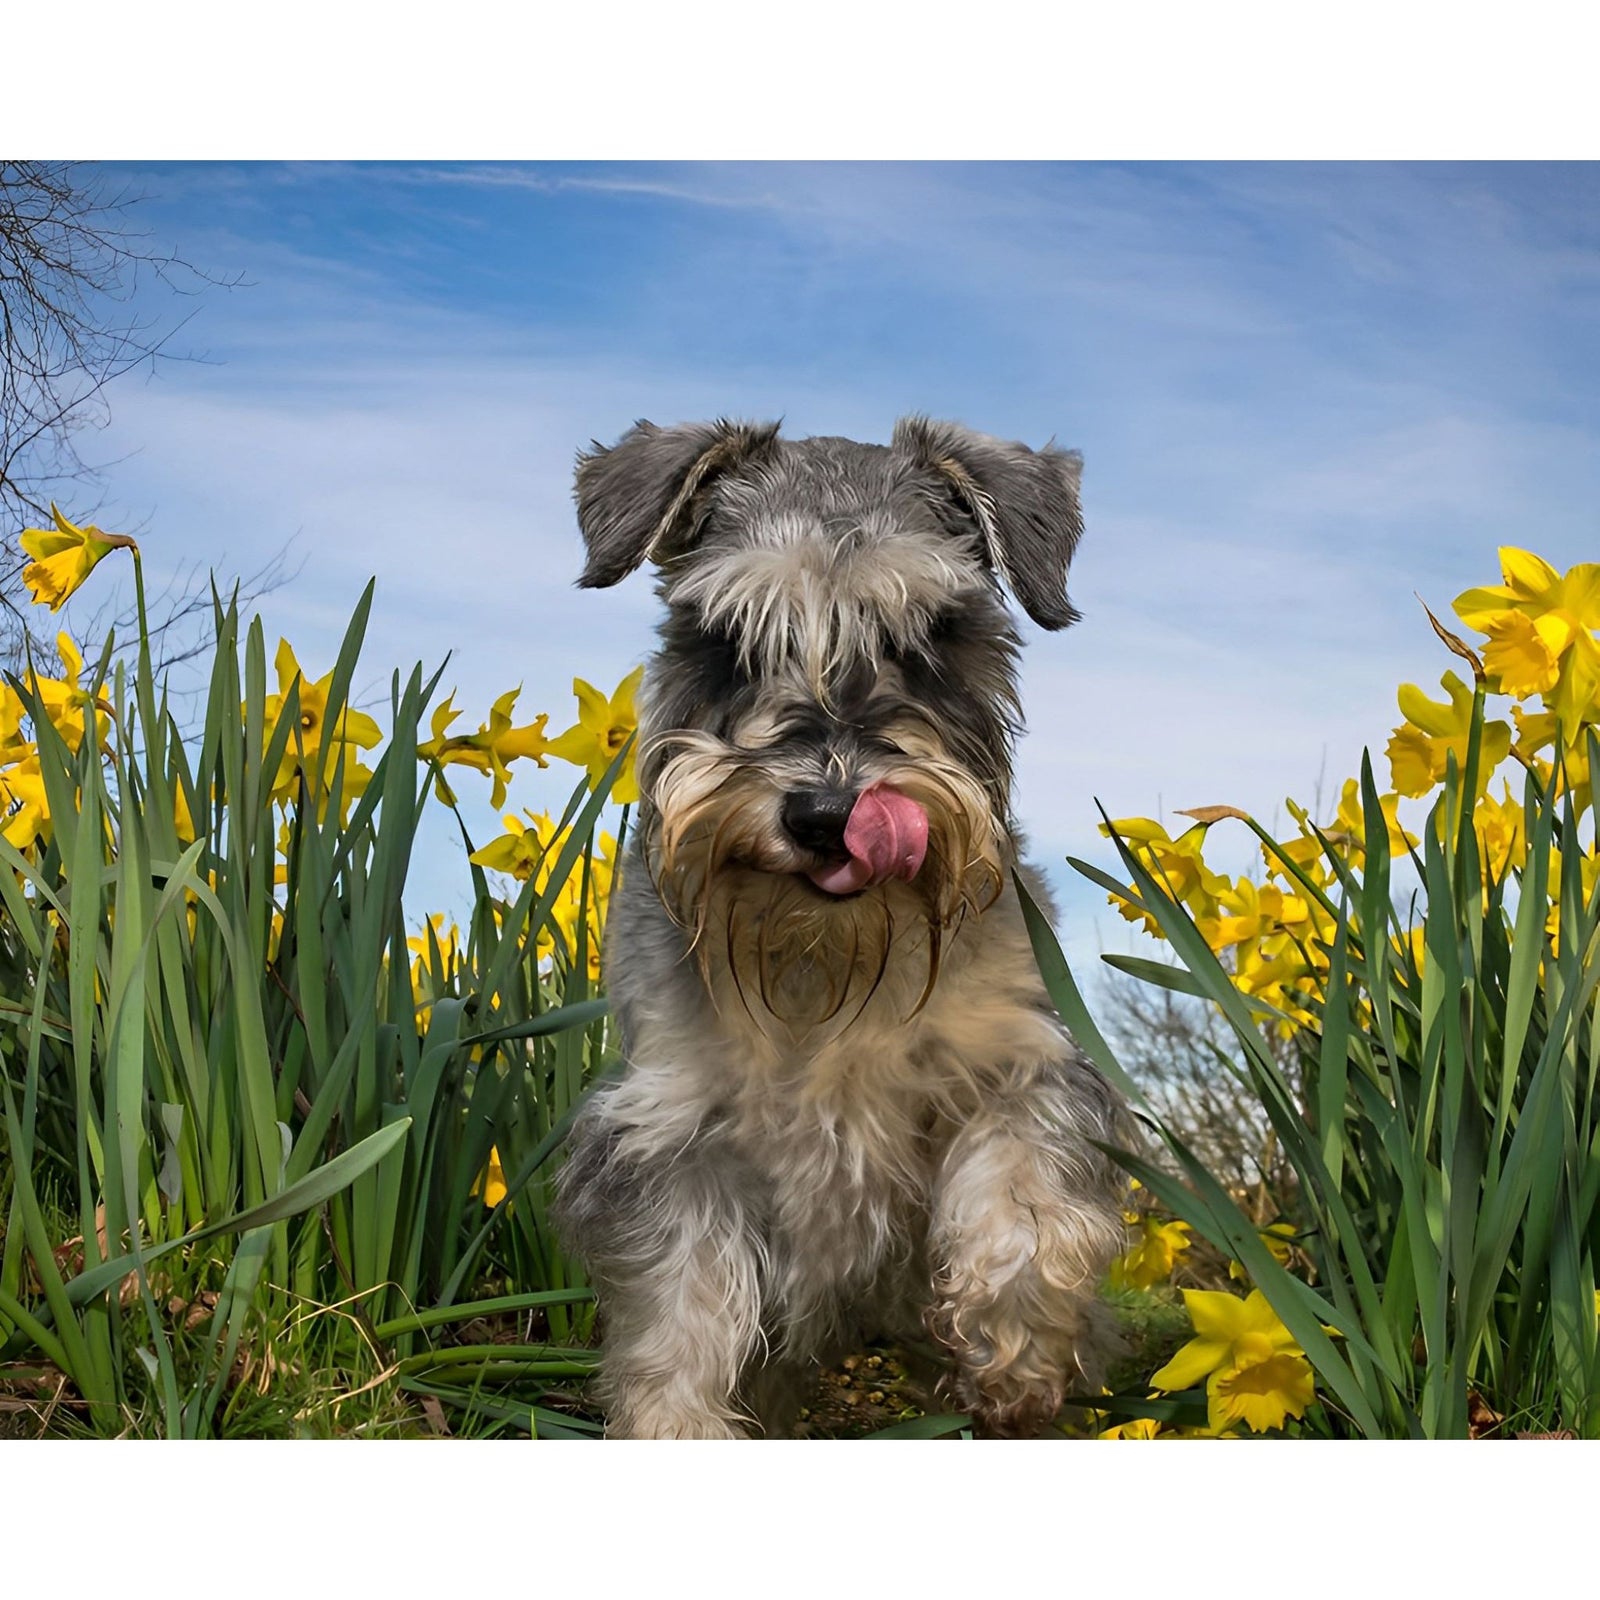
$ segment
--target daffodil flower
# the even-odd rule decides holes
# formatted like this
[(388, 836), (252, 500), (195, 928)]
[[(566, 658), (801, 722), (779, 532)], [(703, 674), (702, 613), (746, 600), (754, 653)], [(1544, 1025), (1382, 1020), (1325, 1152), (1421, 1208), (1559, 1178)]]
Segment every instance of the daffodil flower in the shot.
[[(1115, 833), (1140, 857), (1171, 895), (1198, 917), (1215, 913), (1218, 894), (1227, 886), (1227, 880), (1211, 870), (1203, 860), (1203, 849), (1207, 832), (1206, 824), (1195, 823), (1174, 840), (1163, 825), (1149, 818), (1129, 817), (1101, 825), (1101, 833)], [(1141, 922), (1146, 932), (1159, 936), (1159, 926), (1153, 916), (1114, 893), (1107, 900), (1127, 920)]]
[(302, 776), (322, 815), (335, 777), (342, 772), (342, 800), (345, 805), (359, 797), (373, 774), (360, 764), (356, 750), (372, 748), (381, 742), (381, 729), (371, 716), (346, 706), (330, 729), (326, 718), (334, 671), (313, 682), (305, 676), (288, 641), (281, 638), (275, 660), (280, 692), (265, 699), (269, 743), (291, 692), (298, 681), (298, 724), (290, 733), (272, 789), (272, 798), (283, 805), (296, 796)]
[(174, 801), (174, 819), (175, 833), (180, 843), (186, 846), (194, 843), (197, 837), (194, 821), (185, 790), (181, 782), (174, 779), (173, 785)]
[(555, 828), (548, 815), (524, 811), (531, 825), (526, 825), (514, 815), (504, 816), (505, 834), (468, 856), (469, 861), (492, 870), (511, 874), (519, 882), (526, 882), (542, 864), (555, 846)]
[(1470, 589), (1456, 598), (1453, 608), (1464, 623), (1483, 632), (1508, 612), (1517, 612), (1533, 620), (1552, 615), (1565, 623), (1570, 631), (1600, 629), (1600, 563), (1578, 563), (1564, 575), (1536, 554), (1514, 547), (1499, 548), (1503, 585)]
[(1179, 1253), (1190, 1248), (1189, 1225), (1181, 1220), (1164, 1223), (1149, 1213), (1141, 1217), (1133, 1214), (1132, 1221), (1141, 1229), (1139, 1239), (1110, 1269), (1110, 1285), (1115, 1289), (1131, 1288), (1148, 1289), (1171, 1278)]
[(37, 839), (50, 837), (50, 820), (48, 799), (37, 754), (0, 772), (0, 805), (7, 813), (1, 830), (9, 843), (19, 850), (27, 850)]
[[(413, 993), (422, 997), (417, 1004), (416, 1015), (418, 1027), (425, 1032), (431, 1019), (432, 1003), (443, 984), (448, 982), (457, 962), (459, 950), (459, 928), (442, 914), (433, 914), (428, 919), (428, 925), (420, 934), (407, 937), (407, 947), (414, 955), (411, 971)], [(434, 968), (432, 964), (435, 948), (442, 964), (440, 969)]]
[[(1474, 693), (1452, 670), (1440, 679), (1449, 699), (1442, 703), (1429, 700), (1415, 684), (1403, 684), (1398, 691), (1398, 705), (1407, 722), (1393, 732), (1387, 748), (1394, 789), (1401, 795), (1421, 797), (1446, 777), (1449, 754), (1454, 753), (1458, 769), (1465, 768)], [(1512, 731), (1503, 721), (1484, 722), (1479, 767), (1480, 789), (1507, 755)]]
[(1464, 622), (1486, 633), (1485, 665), (1501, 692), (1518, 696), (1539, 693), (1561, 721), (1570, 745), (1579, 742), (1577, 730), (1600, 685), (1600, 651), (1593, 634), (1600, 626), (1600, 563), (1580, 563), (1562, 574), (1536, 554), (1513, 547), (1501, 547), (1502, 585), (1470, 589), (1455, 599), (1455, 610)]
[(1171, 1361), (1150, 1378), (1151, 1387), (1169, 1391), (1189, 1389), (1206, 1382), (1209, 1426), (1216, 1433), (1241, 1423), (1256, 1432), (1279, 1427), (1290, 1417), (1299, 1417), (1314, 1398), (1314, 1377), (1301, 1349), (1258, 1289), (1242, 1299), (1222, 1291), (1183, 1290), (1184, 1297), (1197, 1337), (1178, 1351)]
[[(1334, 826), (1355, 843), (1358, 860), (1365, 858), (1365, 809), (1357, 779), (1346, 779), (1342, 788)], [(1419, 841), (1399, 824), (1397, 810), (1401, 795), (1392, 791), (1378, 797), (1387, 832), (1388, 846), (1391, 858), (1401, 857)]]
[(1232, 888), (1224, 888), (1218, 896), (1219, 915), (1201, 920), (1199, 926), (1214, 950), (1254, 943), (1285, 933), (1292, 934), (1306, 928), (1310, 920), (1308, 903), (1299, 896), (1287, 895), (1275, 884), (1257, 884), (1247, 877), (1240, 877)]
[[(1293, 1224), (1286, 1222), (1275, 1222), (1259, 1232), (1259, 1238), (1275, 1261), (1281, 1266), (1287, 1267), (1292, 1257), (1292, 1241), (1296, 1231)], [(1249, 1274), (1239, 1261), (1229, 1261), (1229, 1277), (1239, 1281), (1249, 1281)]]
[(1474, 825), (1478, 840), (1485, 880), (1500, 881), (1510, 868), (1521, 868), (1526, 858), (1525, 818), (1520, 802), (1512, 797), (1509, 781), (1502, 780), (1503, 797), (1497, 801), (1486, 792), (1478, 801), (1474, 813)]
[(1289, 1419), (1301, 1417), (1315, 1399), (1314, 1371), (1303, 1356), (1283, 1350), (1258, 1359), (1247, 1359), (1215, 1373), (1208, 1383), (1208, 1424), (1217, 1433), (1240, 1424), (1258, 1433), (1282, 1428)]
[(1150, 1440), (1158, 1437), (1160, 1430), (1160, 1423), (1155, 1418), (1135, 1418), (1100, 1432), (1096, 1437), (1101, 1440)]
[[(1307, 812), (1291, 799), (1287, 803), (1290, 811), (1302, 828), (1302, 834), (1295, 839), (1275, 842), (1278, 849), (1288, 856), (1298, 869), (1320, 888), (1327, 889), (1334, 880), (1334, 874), (1324, 854), (1324, 844), (1313, 831)], [(1269, 873), (1282, 873), (1284, 869), (1273, 850), (1263, 843), (1261, 850), (1264, 863)], [(1335, 830), (1323, 832), (1330, 846), (1338, 847), (1350, 844), (1349, 836)]]
[[(1554, 782), (1557, 796), (1571, 792), (1580, 815), (1589, 802), (1590, 790), (1586, 728), (1600, 724), (1600, 691), (1589, 706), (1583, 709), (1573, 725), (1574, 738), (1568, 738), (1562, 724), (1554, 712), (1529, 712), (1521, 706), (1513, 706), (1512, 713), (1519, 733), (1512, 753), (1536, 774), (1542, 783)], [(1548, 759), (1540, 754), (1546, 749), (1552, 753)]]
[(21, 573), (33, 604), (48, 604), (54, 613), (80, 588), (96, 565), (116, 548), (138, 549), (135, 541), (127, 536), (105, 533), (93, 526), (79, 527), (67, 520), (52, 502), (53, 529), (25, 529), (20, 537), (21, 548), (32, 560)]
[(447, 922), (446, 915), (439, 913), (428, 916), (428, 926), (419, 934), (407, 937), (407, 946), (417, 958), (413, 966), (413, 975), (419, 979), (429, 966), (432, 948), (438, 948), (446, 973), (454, 965), (459, 945), (459, 930), (453, 920)]
[(1547, 693), (1557, 685), (1561, 670), (1561, 657), (1573, 640), (1573, 627), (1562, 615), (1551, 613), (1534, 618), (1521, 611), (1505, 611), (1489, 619), (1483, 628), (1488, 640), (1483, 652), (1484, 667), (1503, 693), (1515, 696)]
[(485, 1170), (474, 1184), (472, 1192), (480, 1197), (485, 1207), (492, 1209), (505, 1197), (508, 1191), (501, 1159), (497, 1147), (491, 1147), (488, 1163)]
[[(598, 785), (637, 726), (635, 698), (644, 671), (642, 666), (627, 675), (609, 698), (582, 679), (574, 679), (574, 691), (579, 703), (579, 722), (547, 745), (548, 753), (587, 769), (591, 788)], [(635, 750), (631, 750), (612, 789), (612, 798), (623, 805), (639, 800)]]
[(9, 684), (0, 684), (0, 767), (25, 759), (34, 753), (36, 747), (23, 733), (22, 722), (27, 713), (20, 696)]
[[(453, 694), (435, 711), (431, 723), (432, 740), (417, 746), (419, 759), (466, 766), (492, 776), (491, 805), (498, 809), (504, 802), (510, 778), (509, 763), (516, 759), (532, 759), (541, 767), (548, 766), (545, 756), (551, 747), (544, 735), (549, 716), (540, 713), (530, 724), (513, 727), (513, 710), (521, 691), (520, 686), (500, 696), (492, 706), (489, 720), (472, 735), (448, 736), (448, 727), (460, 714), (453, 706)], [(443, 797), (450, 799), (447, 789)]]
[(79, 684), (84, 664), (83, 658), (67, 632), (57, 635), (57, 650), (62, 663), (63, 675), (60, 679), (42, 678), (30, 673), (28, 684), (51, 723), (74, 754), (79, 749), (86, 730), (86, 713), (98, 706), (95, 716), (97, 728), (103, 738), (109, 727), (109, 718), (105, 713), (104, 702), (98, 702)]
[[(1560, 946), (1563, 884), (1562, 849), (1553, 846), (1550, 856), (1548, 887), (1550, 906), (1545, 927), (1556, 951)], [(1579, 871), (1581, 904), (1587, 905), (1593, 897), (1600, 879), (1600, 850), (1592, 849), (1579, 856)]]
[(1179, 1350), (1150, 1380), (1152, 1387), (1169, 1391), (1191, 1389), (1216, 1372), (1236, 1365), (1243, 1360), (1260, 1360), (1282, 1351), (1304, 1354), (1259, 1289), (1242, 1299), (1228, 1292), (1184, 1289), (1182, 1293), (1197, 1337)]
[[(583, 920), (583, 870), (581, 861), (576, 863), (555, 897), (550, 916), (563, 937), (567, 960), (575, 960), (581, 927), (586, 933), (588, 976), (597, 982), (606, 912), (615, 880), (617, 840), (603, 831), (588, 861), (587, 921)], [(566, 843), (570, 830), (557, 830), (549, 815), (524, 811), (528, 825), (513, 815), (504, 817), (505, 833), (468, 857), (474, 864), (510, 874), (521, 882), (536, 876), (541, 892), (547, 885), (549, 872)], [(538, 931), (536, 950), (541, 958), (554, 952), (554, 939), (547, 924)]]

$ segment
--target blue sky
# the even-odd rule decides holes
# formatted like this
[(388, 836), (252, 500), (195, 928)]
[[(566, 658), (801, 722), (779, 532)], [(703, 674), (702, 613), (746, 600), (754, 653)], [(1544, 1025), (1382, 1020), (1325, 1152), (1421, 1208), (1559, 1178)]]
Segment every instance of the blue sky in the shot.
[[(1393, 688), (1406, 679), (1432, 689), (1448, 664), (1412, 594), (1443, 615), (1456, 592), (1495, 578), (1498, 543), (1527, 544), (1563, 568), (1600, 550), (1600, 166), (1494, 165), (251, 165), (120, 165), (156, 242), (245, 287), (143, 302), (152, 315), (194, 313), (173, 346), (203, 356), (113, 391), (105, 526), (137, 526), (152, 570), (198, 560), (228, 577), (294, 539), (301, 573), (261, 607), (270, 643), (287, 634), (308, 672), (325, 672), (361, 586), (379, 575), (366, 684), (384, 696), (390, 668), (452, 657), (445, 681), (475, 724), (496, 693), (523, 682), (519, 713), (550, 711), (552, 732), (573, 720), (572, 675), (611, 687), (648, 647), (655, 600), (643, 576), (600, 594), (573, 591), (581, 550), (569, 499), (573, 451), (644, 416), (663, 423), (721, 414), (785, 418), (786, 431), (886, 439), (897, 415), (917, 410), (1039, 445), (1051, 437), (1084, 450), (1086, 536), (1070, 585), (1085, 620), (1062, 635), (1028, 634), (1019, 812), (1060, 896), (1069, 954), (1135, 947), (1100, 895), (1061, 865), (1069, 852), (1109, 863), (1092, 801), (1118, 816), (1229, 802), (1272, 820), (1286, 794), (1330, 793), (1397, 721)], [(466, 875), (442, 810), (414, 876), (416, 907), (461, 909)], [(511, 806), (558, 803), (576, 773), (558, 765), (513, 784)], [(499, 827), (484, 798), (472, 814), (484, 839)]]

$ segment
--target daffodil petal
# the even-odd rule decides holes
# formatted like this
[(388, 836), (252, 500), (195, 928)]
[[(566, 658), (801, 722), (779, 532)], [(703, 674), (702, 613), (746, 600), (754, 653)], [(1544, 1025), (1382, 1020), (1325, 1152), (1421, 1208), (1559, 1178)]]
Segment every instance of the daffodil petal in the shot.
[(1229, 1359), (1230, 1347), (1226, 1342), (1207, 1339), (1194, 1339), (1181, 1348), (1168, 1363), (1151, 1376), (1151, 1387), (1169, 1391), (1175, 1391), (1195, 1388)]
[(1522, 599), (1537, 599), (1543, 597), (1560, 582), (1559, 574), (1547, 561), (1533, 553), (1516, 547), (1500, 547), (1499, 554), (1504, 584)]

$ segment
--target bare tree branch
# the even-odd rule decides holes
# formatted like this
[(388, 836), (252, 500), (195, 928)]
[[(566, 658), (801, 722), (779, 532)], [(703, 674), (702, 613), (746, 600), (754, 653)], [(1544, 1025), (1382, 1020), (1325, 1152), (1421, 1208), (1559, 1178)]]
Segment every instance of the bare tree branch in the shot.
[[(1297, 1181), (1255, 1092), (1231, 1069), (1238, 1047), (1222, 1017), (1207, 1003), (1109, 971), (1101, 978), (1099, 1014), (1116, 1055), (1169, 1126), (1261, 1225), (1286, 1213)], [(1295, 1088), (1300, 1082), (1295, 1050), (1287, 1040), (1277, 1048), (1280, 1067)]]
[[(9, 545), (24, 526), (48, 525), (51, 500), (68, 503), (75, 521), (90, 521), (108, 463), (85, 455), (86, 439), (109, 422), (106, 390), (116, 379), (142, 366), (153, 373), (166, 361), (202, 359), (170, 348), (193, 311), (165, 324), (133, 310), (139, 284), (153, 276), (177, 296), (191, 299), (207, 289), (240, 287), (244, 277), (219, 278), (151, 244), (149, 233), (133, 227), (133, 214), (144, 196), (116, 186), (103, 170), (74, 162), (0, 162), (0, 526)], [(207, 574), (193, 566), (177, 574), (149, 606), (162, 665), (175, 665), (205, 650), (212, 616)], [(41, 662), (53, 658), (52, 632), (22, 597), (21, 560), (0, 569), (0, 662), (16, 666), (30, 644)], [(240, 584), (246, 603), (280, 586), (289, 577), (287, 545)], [(100, 614), (93, 625), (127, 631), (130, 620)]]

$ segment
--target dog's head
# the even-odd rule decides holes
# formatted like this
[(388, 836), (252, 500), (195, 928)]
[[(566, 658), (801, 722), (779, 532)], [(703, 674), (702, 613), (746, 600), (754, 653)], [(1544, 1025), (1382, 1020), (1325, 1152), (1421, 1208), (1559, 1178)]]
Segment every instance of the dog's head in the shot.
[(1017, 635), (1001, 592), (1007, 588), (1039, 625), (1058, 630), (1076, 619), (1065, 590), (1068, 566), (1081, 531), (1077, 454), (1002, 442), (950, 424), (905, 418), (887, 448), (832, 438), (783, 441), (776, 425), (701, 424), (662, 429), (642, 421), (614, 446), (579, 456), (576, 496), (589, 558), (580, 582), (589, 588), (614, 584), (648, 560), (657, 564), (667, 615), (640, 701), (641, 846), (664, 902), (705, 952), (708, 925), (724, 926), (731, 964), (746, 950), (768, 998), (768, 960), (815, 960), (848, 947), (848, 969), (887, 953), (908, 922), (927, 929), (930, 988), (941, 938), (963, 914), (980, 911), (998, 895), (1012, 855), (1011, 755), (1018, 724)]

